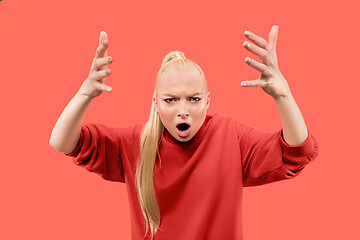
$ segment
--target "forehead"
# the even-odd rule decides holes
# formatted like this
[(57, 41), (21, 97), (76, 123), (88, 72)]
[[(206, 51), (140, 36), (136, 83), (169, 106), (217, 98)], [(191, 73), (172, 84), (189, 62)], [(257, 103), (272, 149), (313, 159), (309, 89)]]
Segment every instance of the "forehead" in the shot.
[(156, 85), (156, 90), (158, 94), (163, 94), (168, 93), (175, 94), (195, 92), (206, 93), (206, 80), (202, 78), (198, 71), (179, 71), (175, 69), (169, 69), (162, 74), (159, 78)]

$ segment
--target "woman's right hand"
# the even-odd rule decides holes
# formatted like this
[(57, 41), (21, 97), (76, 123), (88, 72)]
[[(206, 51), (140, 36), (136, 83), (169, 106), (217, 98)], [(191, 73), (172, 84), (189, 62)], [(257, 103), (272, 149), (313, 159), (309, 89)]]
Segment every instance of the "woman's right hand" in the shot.
[(107, 65), (113, 62), (112, 57), (107, 55), (108, 41), (107, 35), (103, 30), (100, 34), (100, 40), (99, 45), (96, 51), (96, 54), (93, 60), (89, 75), (82, 85), (79, 91), (80, 94), (85, 95), (91, 98), (94, 98), (100, 95), (104, 91), (109, 92), (113, 91), (111, 87), (104, 84), (106, 77), (110, 75), (111, 71), (107, 67)]

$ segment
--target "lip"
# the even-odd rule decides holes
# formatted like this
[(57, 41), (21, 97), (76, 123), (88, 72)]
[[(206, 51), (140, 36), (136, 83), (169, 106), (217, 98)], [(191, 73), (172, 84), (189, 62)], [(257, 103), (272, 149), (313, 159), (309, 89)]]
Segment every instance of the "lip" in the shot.
[[(189, 123), (185, 122), (180, 122), (182, 123), (178, 123), (176, 126), (176, 128), (177, 133), (179, 136), (184, 138), (190, 135), (190, 131), (191, 125)], [(185, 131), (180, 131), (177, 127), (177, 126), (181, 124), (185, 124), (189, 125), (189, 128)]]
[(181, 131), (178, 129), (176, 129), (178, 135), (181, 137), (185, 138), (189, 136), (190, 134), (190, 128), (189, 128), (185, 131)]
[(181, 124), (185, 124), (189, 125), (190, 128), (191, 126), (189, 123), (185, 122), (181, 122), (177, 124), (176, 127), (177, 127)]

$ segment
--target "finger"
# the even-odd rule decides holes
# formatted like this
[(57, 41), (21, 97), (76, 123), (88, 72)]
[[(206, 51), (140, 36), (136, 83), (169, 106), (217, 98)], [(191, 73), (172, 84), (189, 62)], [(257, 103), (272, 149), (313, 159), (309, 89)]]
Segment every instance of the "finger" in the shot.
[(104, 84), (99, 83), (94, 86), (99, 90), (109, 92), (109, 93), (112, 92), (112, 88), (111, 87)]
[(101, 31), (100, 34), (99, 45), (96, 52), (96, 56), (94, 57), (102, 57), (107, 56), (108, 41), (108, 37), (105, 31)]
[(244, 47), (251, 52), (258, 56), (263, 60), (268, 56), (268, 52), (264, 49), (248, 42), (246, 40), (243, 44)]
[(101, 44), (105, 39), (107, 42), (108, 38), (107, 35), (105, 31), (101, 31), (100, 34), (99, 45), (101, 45)]
[(276, 45), (278, 33), (279, 26), (275, 25), (271, 28), (269, 35), (269, 39), (268, 43), (269, 47), (271, 50), (275, 50), (276, 49)]
[(266, 81), (258, 79), (257, 80), (247, 81), (242, 81), (241, 84), (242, 87), (267, 87), (271, 85), (271, 82)]
[(267, 50), (267, 41), (264, 39), (251, 32), (247, 31), (245, 31), (244, 35), (251, 41), (260, 47), (266, 50)]
[(108, 44), (107, 40), (105, 41), (103, 41), (102, 44), (100, 44), (97, 48), (95, 58), (99, 58), (107, 56), (107, 52)]
[(92, 68), (94, 70), (100, 70), (98, 69), (105, 70), (101, 68), (103, 68), (103, 67), (108, 65), (112, 63), (113, 62), (113, 58), (110, 56), (106, 57), (100, 58), (94, 58)]
[(105, 69), (107, 70), (98, 71), (93, 74), (93, 79), (97, 81), (105, 78), (111, 74), (111, 70), (109, 69)]
[(258, 62), (253, 59), (252, 59), (248, 57), (246, 57), (245, 60), (246, 63), (250, 66), (261, 72), (261, 73), (265, 75), (269, 75), (269, 70), (267, 66), (265, 64), (261, 63)]

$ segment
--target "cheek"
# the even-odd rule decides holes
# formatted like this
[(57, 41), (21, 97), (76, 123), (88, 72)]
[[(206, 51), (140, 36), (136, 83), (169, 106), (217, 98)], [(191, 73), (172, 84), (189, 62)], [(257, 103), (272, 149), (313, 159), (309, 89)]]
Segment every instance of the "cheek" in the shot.
[(205, 111), (206, 113), (207, 108), (206, 104), (195, 104), (191, 106), (192, 113), (195, 115), (200, 115), (204, 114)]
[(176, 112), (174, 107), (163, 104), (160, 104), (158, 107), (158, 112), (160, 116), (163, 120), (171, 118), (175, 113)]

